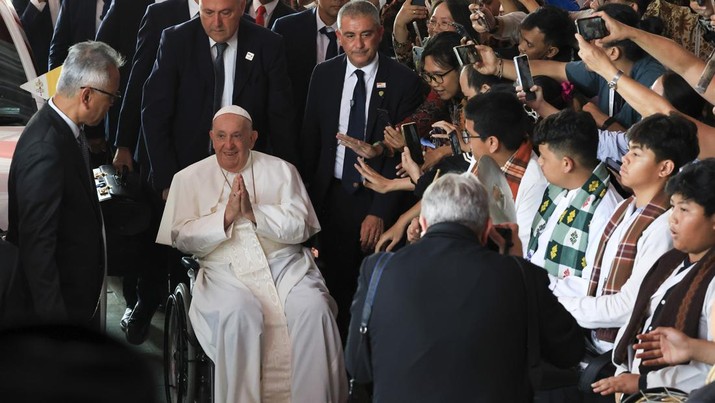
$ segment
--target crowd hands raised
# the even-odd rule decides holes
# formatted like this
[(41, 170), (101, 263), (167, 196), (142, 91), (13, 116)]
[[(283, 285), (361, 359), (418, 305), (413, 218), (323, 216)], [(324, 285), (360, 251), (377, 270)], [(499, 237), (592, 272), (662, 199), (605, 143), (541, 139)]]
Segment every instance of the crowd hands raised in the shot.
[[(321, 55), (310, 68), (314, 73), (268, 86), (295, 89), (305, 80), (300, 134), (280, 137), (275, 121), (293, 122), (278, 110), (289, 91), (235, 113), (268, 141), (226, 140), (225, 153), (214, 144), (218, 158), (231, 158), (240, 149), (241, 167), (229, 169), (220, 164), (228, 195), (221, 195), (224, 236), (242, 224), (262, 237), (286, 244), (305, 241), (317, 248), (323, 279), (310, 284), (317, 291), (327, 287), (338, 306), (337, 327), (343, 340), (356, 331), (350, 322), (351, 299), (365, 292), (363, 278), (370, 256), (387, 250), (400, 257), (434, 241), (446, 227), (424, 217), (421, 198), (433, 191), (442, 178), (460, 183), (451, 172), (480, 177), (480, 167), (495, 163), (503, 174), (499, 183), (485, 192), (491, 206), (512, 206), (509, 220), (496, 220), (496, 210), (477, 229), (467, 226), (476, 245), (490, 245), (493, 253), (518, 257), (527, 270), (536, 266), (550, 292), (543, 296), (568, 346), (559, 362), (557, 353), (544, 359), (565, 369), (543, 366), (552, 379), (577, 373), (579, 365), (585, 368), (594, 357), (608, 355), (612, 365), (594, 378), (589, 391), (578, 391), (575, 385), (533, 385), (540, 401), (612, 401), (612, 394), (633, 395), (656, 386), (693, 391), (706, 385), (706, 377), (715, 362), (715, 128), (710, 104), (715, 103), (715, 85), (698, 88), (708, 62), (697, 48), (693, 53), (692, 38), (672, 30), (669, 24), (642, 24), (661, 8), (649, 7), (644, 2), (593, 0), (587, 3), (567, 0), (543, 3), (540, 0), (438, 1), (419, 5), (413, 0), (385, 4), (382, 14), (361, 4), (341, 14), (316, 0), (317, 18), (335, 29), (342, 52), (334, 58)], [(255, 164), (250, 148), (272, 152), (296, 166), (303, 183), (280, 199), (306, 215), (306, 223), (293, 226), (294, 215), (282, 211), (297, 234), (289, 243), (279, 223), (266, 219), (271, 204), (256, 199), (256, 185), (244, 167)], [(143, 165), (161, 172), (162, 142), (150, 125), (144, 128), (148, 156), (143, 162), (131, 154), (136, 144), (118, 144), (113, 163), (131, 170)], [(374, 97), (384, 98), (378, 109), (369, 99), (362, 119), (375, 125), (353, 134), (353, 102), (363, 78)], [(679, 9), (707, 31), (715, 22), (711, 2)], [(573, 24), (577, 18), (596, 17), (603, 21), (604, 37), (586, 41)], [(146, 89), (162, 80), (161, 68), (189, 83), (164, 52), (147, 81)], [(512, 56), (526, 55), (535, 85), (525, 89)], [(292, 49), (277, 46), (281, 66), (270, 74), (285, 76)], [(178, 189), (170, 196), (169, 177), (154, 183), (154, 191), (176, 203)], [(334, 356), (337, 329), (327, 326), (328, 348)], [(477, 60), (464, 60), (454, 48), (467, 45)], [(466, 226), (447, 210), (438, 222)], [(182, 118), (179, 109), (166, 116), (165, 125), (176, 125)], [(295, 193), (307, 201), (306, 211), (289, 202)], [(167, 112), (160, 98), (148, 105), (159, 115)], [(480, 266), (462, 262), (464, 270), (480, 270)], [(327, 322), (334, 320), (327, 307), (321, 313)], [(164, 243), (175, 245), (178, 228)], [(298, 173), (289, 168), (282, 174), (293, 179)], [(385, 390), (385, 382), (375, 379), (376, 390)], [(563, 398), (546, 390), (564, 389)], [(443, 261), (458, 251), (446, 249)], [(208, 141), (187, 142), (186, 149)], [(281, 34), (281, 18), (272, 26)], [(373, 356), (374, 366), (381, 366), (381, 357)], [(207, 132), (216, 122), (202, 122)], [(192, 221), (175, 219), (193, 229)], [(557, 340), (553, 334), (542, 334), (547, 340)], [(334, 88), (349, 88), (336, 96)]]

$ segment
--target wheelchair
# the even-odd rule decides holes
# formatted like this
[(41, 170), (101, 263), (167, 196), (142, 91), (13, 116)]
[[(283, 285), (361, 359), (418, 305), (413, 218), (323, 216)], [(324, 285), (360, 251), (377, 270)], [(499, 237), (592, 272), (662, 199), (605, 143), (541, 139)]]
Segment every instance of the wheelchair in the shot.
[(182, 257), (182, 265), (187, 269), (190, 282), (190, 287), (182, 283), (178, 285), (168, 299), (166, 304), (165, 313), (164, 342), (164, 377), (167, 402), (172, 403), (213, 403), (214, 365), (204, 352), (195, 336), (188, 314), (191, 301), (191, 292), (199, 267), (198, 262), (190, 257)]

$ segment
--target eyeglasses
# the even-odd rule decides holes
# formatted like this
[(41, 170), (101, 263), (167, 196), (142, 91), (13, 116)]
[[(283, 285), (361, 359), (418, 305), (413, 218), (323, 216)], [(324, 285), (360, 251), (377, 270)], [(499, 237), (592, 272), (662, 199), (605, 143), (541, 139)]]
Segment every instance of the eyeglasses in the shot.
[(110, 97), (112, 102), (114, 102), (122, 98), (120, 91), (114, 94), (94, 87), (88, 86), (82, 86), (81, 89), (89, 88), (90, 89), (101, 93)]
[(475, 138), (481, 138), (481, 136), (473, 136), (468, 133), (467, 130), (462, 130), (462, 134), (461, 132), (463, 142), (466, 144), (469, 143), (470, 139)]
[(433, 27), (438, 27), (441, 31), (454, 30), (454, 26), (452, 21), (439, 21), (439, 22), (435, 19), (430, 19), (427, 24), (429, 26), (435, 28)]
[(451, 72), (455, 70), (453, 68), (443, 73), (439, 73), (433, 74), (427, 72), (423, 72), (420, 74), (421, 78), (429, 84), (432, 80), (433, 81), (438, 84), (442, 84), (444, 81), (444, 77)]

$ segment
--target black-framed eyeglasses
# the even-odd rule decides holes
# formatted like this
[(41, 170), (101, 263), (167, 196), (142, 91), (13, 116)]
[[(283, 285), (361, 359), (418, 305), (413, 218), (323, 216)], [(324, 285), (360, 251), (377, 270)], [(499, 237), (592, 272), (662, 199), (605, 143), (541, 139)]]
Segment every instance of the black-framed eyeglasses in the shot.
[(433, 74), (425, 72), (422, 72), (420, 75), (423, 80), (429, 84), (432, 80), (433, 81), (438, 84), (442, 84), (444, 81), (444, 77), (455, 69), (453, 68), (443, 73)]
[(461, 135), (462, 135), (462, 139), (465, 144), (469, 143), (470, 139), (475, 138), (481, 138), (481, 136), (474, 136), (470, 135), (466, 129), (463, 129)]
[(113, 94), (109, 92), (90, 86), (82, 86), (81, 89), (89, 88), (90, 89), (101, 93), (110, 97), (112, 101), (113, 102), (114, 102), (122, 98), (121, 93), (119, 92)]

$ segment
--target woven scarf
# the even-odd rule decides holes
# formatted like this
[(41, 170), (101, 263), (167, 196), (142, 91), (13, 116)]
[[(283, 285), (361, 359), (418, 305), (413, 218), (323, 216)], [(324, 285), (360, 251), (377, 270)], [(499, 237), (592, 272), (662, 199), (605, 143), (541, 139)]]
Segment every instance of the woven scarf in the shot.
[[(630, 278), (637, 253), (637, 243), (646, 228), (669, 208), (669, 197), (662, 189), (637, 215), (624, 234), (618, 245), (616, 254), (610, 266), (610, 270), (602, 291), (602, 295), (609, 295), (619, 292), (624, 283)], [(588, 296), (596, 296), (606, 245), (616, 228), (623, 220), (630, 204), (635, 200), (632, 195), (614, 212), (602, 235), (597, 251), (588, 290)]]
[(533, 144), (528, 140), (521, 144), (521, 145), (501, 168), (505, 175), (515, 201), (516, 199), (520, 184), (529, 162), (531, 156)]
[[(595, 210), (607, 191), (610, 179), (607, 169), (603, 163), (599, 163), (589, 178), (577, 192), (570, 204), (559, 217), (546, 248), (544, 268), (552, 275), (562, 278), (571, 275), (580, 276), (583, 269), (586, 265), (585, 254), (588, 244), (590, 222)], [(527, 256), (530, 259), (538, 248), (538, 240), (557, 205), (569, 191), (550, 184), (546, 189), (541, 204), (533, 221)]]

